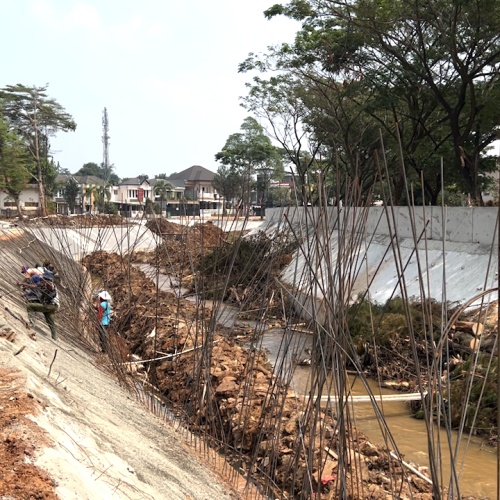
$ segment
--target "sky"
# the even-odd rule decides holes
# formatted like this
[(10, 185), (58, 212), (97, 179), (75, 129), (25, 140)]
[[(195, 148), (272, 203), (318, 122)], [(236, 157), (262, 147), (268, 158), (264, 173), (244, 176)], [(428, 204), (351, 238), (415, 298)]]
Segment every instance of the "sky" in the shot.
[(102, 125), (103, 109), (107, 108), (109, 124), (109, 158), (120, 178), (179, 172), (193, 165), (201, 165), (215, 172), (218, 166), (213, 156), (222, 149), (228, 136), (238, 131), (248, 112), (240, 106), (239, 98), (246, 94), (245, 83), (251, 80), (251, 74), (238, 74), (237, 68), (250, 52), (264, 52), (268, 46), (292, 40), (299, 26), (293, 21), (282, 18), (267, 20), (262, 13), (278, 0), (2, 0), (2, 29), (0, 33), (2, 52), (0, 87), (18, 83), (40, 86), (48, 84), (48, 95), (57, 100), (77, 122), (76, 132), (60, 132), (51, 141), (53, 158), (74, 174), (86, 162), (103, 162)]

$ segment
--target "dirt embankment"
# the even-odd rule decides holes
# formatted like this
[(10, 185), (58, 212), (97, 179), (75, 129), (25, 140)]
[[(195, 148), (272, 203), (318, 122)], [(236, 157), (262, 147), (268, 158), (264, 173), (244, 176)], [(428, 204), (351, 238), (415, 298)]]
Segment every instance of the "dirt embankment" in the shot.
[[(339, 436), (337, 421), (329, 415), (321, 414), (319, 420), (306, 401), (301, 400), (275, 377), (264, 352), (244, 347), (244, 331), (213, 326), (208, 311), (204, 314), (191, 303), (165, 292), (158, 291), (144, 274), (116, 255), (97, 252), (83, 260), (84, 264), (93, 275), (99, 277), (113, 296), (116, 319), (114, 329), (115, 360), (121, 362), (129, 360), (127, 351), (143, 359), (164, 358), (147, 364), (149, 381), (159, 388), (163, 396), (173, 404), (173, 408), (191, 430), (204, 436), (214, 446), (225, 453), (229, 461), (275, 494), (285, 492), (292, 497), (308, 497), (316, 494), (323, 498), (332, 498), (338, 490), (341, 476), (351, 498), (363, 498), (384, 499), (399, 487), (400, 494), (412, 494), (413, 498), (428, 499), (432, 498), (429, 483), (410, 472), (411, 482), (400, 464), (389, 455), (388, 450), (375, 446), (359, 433)], [(338, 458), (339, 439), (348, 442), (349, 455)], [(306, 474), (308, 463), (312, 474), (311, 478)]]
[(57, 499), (55, 492), (55, 483), (48, 473), (39, 468), (33, 463), (36, 450), (42, 445), (47, 443), (43, 432), (28, 416), (35, 414), (44, 409), (41, 402), (37, 401), (31, 393), (27, 393), (24, 388), (25, 382), (20, 372), (0, 367), (0, 494), (1, 498), (38, 499), (53, 500)]

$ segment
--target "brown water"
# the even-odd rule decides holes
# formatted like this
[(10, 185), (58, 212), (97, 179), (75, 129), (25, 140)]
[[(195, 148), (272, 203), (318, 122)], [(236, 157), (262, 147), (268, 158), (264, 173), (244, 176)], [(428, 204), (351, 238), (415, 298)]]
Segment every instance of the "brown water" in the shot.
[[(469, 442), (467, 438), (462, 438), (457, 466), (461, 495), (473, 495), (479, 498), (496, 498), (496, 478), (497, 472), (496, 449), (481, 444), (479, 440), (474, 439)], [(424, 421), (412, 418), (406, 403), (397, 401), (378, 403), (388, 428), (399, 452), (405, 461), (421, 466), (428, 466), (427, 429)], [(283, 358), (283, 351), (287, 364), (293, 364), (291, 353), (301, 352), (303, 357), (307, 357), (306, 350), (311, 346), (312, 336), (296, 332), (285, 349), (282, 330), (269, 330), (263, 335), (261, 346), (267, 350), (272, 365)], [(385, 443), (391, 451), (395, 447), (385, 439), (372, 403), (353, 403), (352, 408), (356, 427), (374, 443), (381, 444)], [(364, 383), (359, 377), (352, 375), (351, 380), (353, 395), (367, 395), (366, 382), (374, 394), (400, 394), (386, 388), (380, 388), (374, 380), (368, 380)], [(440, 440), (442, 452), (442, 483), (446, 485), (446, 481), (450, 478), (450, 456), (446, 433), (443, 428), (435, 431), (435, 441)], [(292, 389), (298, 394), (308, 394), (310, 368), (305, 366), (294, 366)], [(229, 327), (234, 323), (237, 317), (238, 309), (224, 305), (218, 311), (218, 321)], [(159, 288), (181, 295), (185, 292), (167, 275), (160, 273), (159, 280)], [(141, 269), (156, 283), (156, 269), (148, 265), (139, 265)], [(452, 451), (454, 451), (458, 433), (453, 433)], [(213, 308), (211, 301), (204, 301), (203, 306)], [(254, 327), (254, 322), (243, 322)], [(198, 301), (197, 297), (189, 297), (193, 301)]]
[[(477, 438), (468, 443), (468, 438), (462, 438), (460, 448), (459, 459), (456, 466), (459, 482), (461, 495), (472, 495), (483, 498), (496, 498), (496, 478), (497, 472), (496, 449), (482, 444)], [(415, 419), (410, 416), (408, 405), (403, 401), (378, 402), (379, 407), (398, 450), (405, 461), (421, 466), (428, 466), (427, 429), (424, 421)], [(395, 448), (392, 443), (386, 441), (372, 403), (351, 403), (351, 412), (354, 416), (356, 428), (368, 436), (373, 443), (381, 444), (386, 443), (387, 448), (392, 450)], [(264, 334), (261, 346), (268, 351), (270, 360), (273, 364), (283, 356), (283, 331), (271, 330)], [(376, 381), (370, 380), (363, 382), (359, 376), (350, 375), (351, 391), (353, 396), (369, 394), (365, 382), (369, 386), (373, 394), (401, 394), (390, 389), (380, 388)], [(446, 431), (442, 429), (435, 429), (435, 442), (441, 442), (442, 483), (447, 486), (450, 476), (450, 455)], [(292, 387), (297, 394), (308, 394), (309, 380), (310, 369), (306, 366), (295, 366)], [(294, 333), (293, 345), (289, 346), (288, 352), (304, 352), (311, 344), (311, 335)], [(454, 453), (458, 433), (452, 432), (452, 449)]]

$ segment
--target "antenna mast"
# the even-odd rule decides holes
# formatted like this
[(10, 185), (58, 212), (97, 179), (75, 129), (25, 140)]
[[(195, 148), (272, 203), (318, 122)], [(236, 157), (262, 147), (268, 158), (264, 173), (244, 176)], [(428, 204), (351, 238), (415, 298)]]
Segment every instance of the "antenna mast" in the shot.
[(109, 152), (109, 126), (107, 110), (108, 109), (104, 108), (102, 121), (103, 131), (102, 141), (103, 143), (103, 165), (104, 174), (107, 181), (110, 175)]

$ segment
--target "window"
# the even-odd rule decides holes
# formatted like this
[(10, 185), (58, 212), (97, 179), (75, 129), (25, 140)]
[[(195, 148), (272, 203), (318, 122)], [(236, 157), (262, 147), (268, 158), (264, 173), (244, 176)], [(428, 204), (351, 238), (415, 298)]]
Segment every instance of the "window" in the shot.
[(16, 203), (13, 201), (4, 201), (4, 207), (16, 207)]
[(114, 189), (113, 194), (114, 192), (114, 196), (117, 196), (118, 194), (118, 189)]
[(28, 201), (24, 203), (24, 206), (27, 208), (38, 208), (39, 204), (38, 202), (32, 202)]
[(134, 198), (136, 199), (138, 195), (138, 190), (134, 189), (129, 189), (128, 192), (128, 198)]

